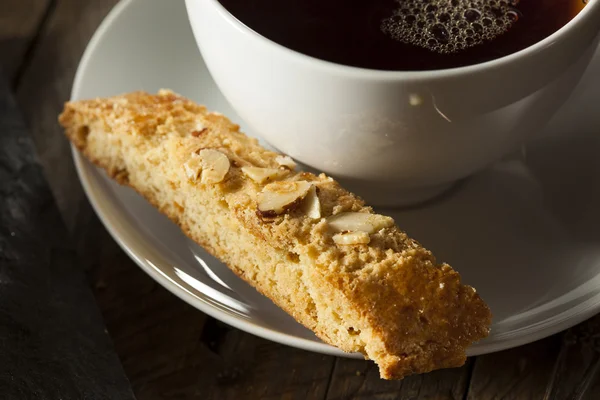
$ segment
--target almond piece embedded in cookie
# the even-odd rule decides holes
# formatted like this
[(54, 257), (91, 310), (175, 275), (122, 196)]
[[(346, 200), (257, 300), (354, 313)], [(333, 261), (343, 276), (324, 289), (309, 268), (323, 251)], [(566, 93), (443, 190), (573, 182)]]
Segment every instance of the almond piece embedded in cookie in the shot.
[(191, 180), (196, 181), (202, 170), (202, 160), (198, 155), (194, 153), (190, 159), (183, 164), (183, 168), (187, 177)]
[(306, 216), (314, 220), (321, 219), (321, 208), (320, 201), (318, 196), (317, 191), (318, 190), (316, 186), (312, 185), (308, 193), (302, 203), (302, 210)]
[(299, 204), (306, 197), (312, 186), (311, 182), (303, 181), (283, 181), (271, 183), (265, 186), (261, 192), (257, 194), (258, 209), (260, 216), (269, 217), (281, 214)]
[(291, 157), (282, 155), (280, 155), (275, 158), (275, 161), (281, 166), (287, 168), (291, 170), (295, 170), (296, 164)]
[(202, 167), (201, 182), (205, 184), (212, 184), (222, 182), (230, 168), (230, 162), (227, 156), (218, 150), (210, 149), (203, 149), (198, 153), (202, 161)]
[(262, 184), (268, 181), (276, 180), (283, 177), (288, 174), (287, 170), (275, 168), (266, 168), (256, 167), (250, 166), (252, 167), (241, 167), (243, 173), (258, 184)]
[(390, 227), (394, 225), (394, 220), (390, 217), (376, 214), (353, 212), (345, 212), (326, 218), (329, 226), (333, 232), (364, 232), (368, 234), (374, 233), (384, 228)]
[(349, 245), (368, 244), (370, 241), (370, 237), (368, 233), (360, 231), (356, 232), (352, 232), (340, 233), (333, 235), (333, 240), (336, 244), (341, 245)]

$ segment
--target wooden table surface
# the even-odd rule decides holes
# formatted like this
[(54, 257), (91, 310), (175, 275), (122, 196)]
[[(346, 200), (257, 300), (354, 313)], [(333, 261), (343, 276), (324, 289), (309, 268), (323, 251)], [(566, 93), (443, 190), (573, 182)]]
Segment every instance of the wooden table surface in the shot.
[(56, 121), (63, 104), (68, 98), (77, 64), (91, 35), (117, 0), (0, 0), (0, 66), (10, 82), (33, 136), (37, 151), (65, 222), (87, 271), (108, 330), (128, 378), (138, 399), (469, 399), (600, 399), (600, 318), (596, 317), (568, 331), (519, 348), (469, 359), (464, 367), (410, 377), (402, 381), (390, 382), (379, 380), (377, 368), (371, 362), (320, 355), (267, 341), (230, 327), (187, 305), (152, 280), (123, 253), (102, 226), (85, 197), (75, 172), (68, 145)]

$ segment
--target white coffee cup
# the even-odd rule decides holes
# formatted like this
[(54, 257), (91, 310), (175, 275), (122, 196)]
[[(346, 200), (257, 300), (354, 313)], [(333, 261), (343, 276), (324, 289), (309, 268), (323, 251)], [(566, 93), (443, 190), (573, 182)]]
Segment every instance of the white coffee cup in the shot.
[(524, 143), (539, 131), (565, 101), (578, 82), (597, 47), (600, 29), (600, 0), (593, 0), (563, 28), (541, 41), (521, 51), (492, 61), (454, 69), (409, 72), (372, 70), (346, 66), (317, 59), (286, 48), (254, 32), (234, 17), (216, 0), (185, 0), (196, 41), (211, 74), (222, 92), (243, 120), (271, 145), (302, 163), (336, 177), (371, 203), (377, 205), (402, 205), (424, 200), (440, 193), (457, 181), (495, 162)]

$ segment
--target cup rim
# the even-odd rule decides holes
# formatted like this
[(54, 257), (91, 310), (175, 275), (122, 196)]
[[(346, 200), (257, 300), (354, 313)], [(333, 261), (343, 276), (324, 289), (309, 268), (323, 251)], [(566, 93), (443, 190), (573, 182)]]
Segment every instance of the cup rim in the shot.
[[(364, 79), (379, 80), (413, 79), (418, 80), (455, 77), (497, 69), (513, 62), (518, 59), (532, 55), (552, 46), (560, 39), (580, 26), (582, 21), (593, 17), (590, 15), (600, 7), (600, 0), (591, 0), (578, 14), (562, 27), (542, 40), (526, 48), (493, 60), (466, 66), (443, 69), (420, 71), (411, 70), (407, 71), (381, 70), (350, 66), (320, 59), (286, 47), (262, 35), (249, 27), (231, 13), (217, 0), (209, 0), (214, 5), (221, 16), (229, 23), (241, 32), (278, 50), (283, 56), (305, 64), (309, 64), (335, 74)], [(195, 2), (204, 0), (191, 0)]]

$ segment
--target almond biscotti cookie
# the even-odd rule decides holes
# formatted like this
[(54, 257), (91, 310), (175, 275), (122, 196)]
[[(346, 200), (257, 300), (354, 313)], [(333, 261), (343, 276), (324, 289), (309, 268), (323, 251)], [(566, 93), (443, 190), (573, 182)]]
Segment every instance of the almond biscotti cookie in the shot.
[(376, 214), (361, 199), (345, 190), (330, 177), (297, 171), (291, 158), (267, 150), (239, 131), (239, 127), (226, 118), (169, 91), (161, 91), (156, 95), (138, 92), (110, 98), (67, 103), (59, 119), (72, 143), (90, 160), (122, 184), (132, 187), (177, 224), (188, 236), (224, 262), (237, 274), (325, 341), (348, 352), (360, 352), (378, 364), (382, 379), (398, 379), (410, 374), (463, 365), (466, 347), (488, 334), (491, 317), (489, 309), (472, 287), (461, 284), (459, 274), (446, 264), (438, 263), (431, 253), (399, 229), (391, 218)]

